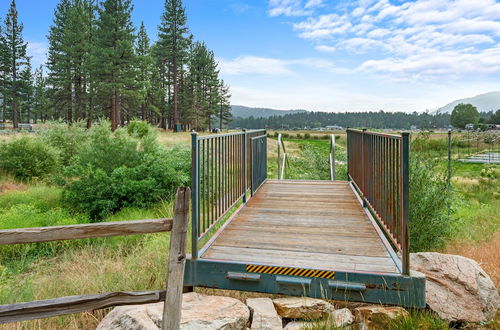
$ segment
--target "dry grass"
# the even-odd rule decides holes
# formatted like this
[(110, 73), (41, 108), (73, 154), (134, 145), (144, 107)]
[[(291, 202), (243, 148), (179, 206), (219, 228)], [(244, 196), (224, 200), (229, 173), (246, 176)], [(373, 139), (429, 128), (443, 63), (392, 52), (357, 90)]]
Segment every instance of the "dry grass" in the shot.
[(476, 260), (488, 274), (495, 284), (497, 288), (500, 288), (500, 233), (498, 232), (489, 237), (491, 238), (486, 241), (480, 242), (470, 242), (456, 241), (448, 245), (442, 252), (452, 254), (459, 255)]
[[(64, 296), (92, 294), (106, 292), (125, 291), (157, 290), (165, 287), (166, 271), (166, 262), (168, 254), (169, 234), (153, 234), (143, 240), (130, 242), (117, 241), (114, 249), (104, 245), (92, 245), (79, 250), (69, 251), (58, 257), (40, 261), (32, 267), (31, 271), (9, 282), (0, 284), (1, 291), (9, 289), (7, 303), (47, 299)], [(109, 310), (83, 313), (53, 318), (23, 322), (2, 326), (1, 329), (94, 329)]]

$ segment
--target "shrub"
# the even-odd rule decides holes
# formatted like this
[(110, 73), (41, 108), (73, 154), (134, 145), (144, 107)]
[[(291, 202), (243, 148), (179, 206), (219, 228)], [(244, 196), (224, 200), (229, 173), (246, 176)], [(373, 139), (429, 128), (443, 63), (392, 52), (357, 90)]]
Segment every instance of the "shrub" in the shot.
[(70, 126), (66, 124), (49, 124), (46, 130), (43, 131), (41, 136), (43, 141), (59, 151), (61, 157), (61, 161), (64, 166), (70, 165), (72, 158), (78, 153), (80, 146), (89, 138), (82, 122), (77, 122)]
[(305, 139), (310, 139), (311, 138), (311, 134), (309, 133), (305, 133), (304, 136)]
[(410, 220), (409, 224), (411, 247), (411, 251), (423, 251), (441, 248), (444, 244), (446, 240), (451, 234), (453, 225), (452, 221), (447, 215), (447, 207), (450, 197), (446, 175), (446, 170), (439, 166), (437, 161), (418, 153), (411, 153), (410, 166)]
[(296, 136), (297, 139), (302, 139), (302, 136), (299, 132)]
[(93, 221), (98, 221), (106, 216), (126, 207), (149, 207), (162, 200), (171, 198), (177, 187), (188, 184), (190, 179), (190, 151), (186, 148), (176, 147), (167, 151), (160, 147), (150, 132), (141, 139), (129, 136), (122, 128), (112, 134), (107, 123), (91, 130), (89, 139), (75, 158), (75, 163), (68, 171), (75, 179), (69, 180), (64, 189), (63, 198), (64, 202), (78, 212), (88, 213)]
[(4, 142), (0, 144), (0, 169), (6, 173), (12, 175), (15, 179), (23, 181), (29, 181), (36, 178), (44, 178), (53, 173), (59, 168), (59, 154), (55, 149), (38, 139), (25, 136), (8, 142)]
[(142, 120), (133, 119), (127, 126), (127, 131), (129, 135), (135, 137), (139, 138), (143, 138), (149, 134), (152, 134), (153, 129), (152, 128), (146, 121), (140, 121)]

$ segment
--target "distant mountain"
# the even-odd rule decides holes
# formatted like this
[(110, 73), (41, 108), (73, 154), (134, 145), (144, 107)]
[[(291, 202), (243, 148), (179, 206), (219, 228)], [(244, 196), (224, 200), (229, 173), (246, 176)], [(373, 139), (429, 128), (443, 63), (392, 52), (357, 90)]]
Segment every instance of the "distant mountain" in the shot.
[(500, 109), (500, 92), (488, 92), (490, 93), (481, 94), (473, 97), (456, 100), (438, 109), (435, 113), (451, 113), (456, 105), (461, 103), (466, 104), (472, 104), (477, 108), (479, 112), (484, 112), (495, 111)]
[(255, 108), (243, 106), (236, 105), (232, 105), (232, 110), (233, 117), (247, 118), (251, 116), (255, 117), (255, 118), (259, 117), (266, 118), (274, 116), (282, 116), (288, 114), (292, 114), (297, 113), (306, 112), (306, 110), (279, 110), (267, 108)]

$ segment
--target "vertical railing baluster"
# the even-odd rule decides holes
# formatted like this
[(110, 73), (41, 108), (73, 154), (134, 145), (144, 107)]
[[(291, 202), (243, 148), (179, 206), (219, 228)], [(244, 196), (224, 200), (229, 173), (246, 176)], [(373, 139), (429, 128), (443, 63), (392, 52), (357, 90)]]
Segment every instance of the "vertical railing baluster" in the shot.
[(402, 136), (402, 195), (403, 227), (402, 243), (403, 265), (403, 273), (408, 276), (410, 271), (409, 260), (409, 193), (409, 139), (410, 135), (409, 132), (403, 132)]
[(199, 186), (200, 182), (199, 177), (199, 155), (198, 140), (197, 133), (193, 131), (191, 145), (192, 143), (192, 183), (191, 181), (192, 215), (192, 256), (193, 260), (196, 260), (198, 257), (198, 238), (199, 232), (198, 228), (199, 224), (199, 207), (200, 201)]

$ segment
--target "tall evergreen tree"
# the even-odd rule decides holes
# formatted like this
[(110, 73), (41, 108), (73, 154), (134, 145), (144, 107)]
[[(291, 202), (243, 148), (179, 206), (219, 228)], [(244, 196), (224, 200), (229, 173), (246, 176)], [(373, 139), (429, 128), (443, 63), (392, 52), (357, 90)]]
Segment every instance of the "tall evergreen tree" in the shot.
[(219, 97), (218, 114), (217, 114), (219, 121), (219, 129), (221, 129), (231, 121), (232, 117), (230, 101), (231, 96), (229, 86), (225, 84), (223, 80), (220, 80), (219, 91)]
[(89, 77), (89, 60), (92, 46), (91, 33), (94, 16), (94, 6), (92, 0), (61, 0), (57, 6), (55, 11), (53, 24), (50, 29), (48, 58), (49, 80), (51, 87), (51, 97), (54, 102), (53, 107), (66, 109), (64, 116), (69, 124), (75, 119), (80, 120), (84, 118), (89, 110), (85, 110), (88, 103)]
[(12, 0), (8, 13), (5, 20), (5, 24), (2, 41), (5, 43), (3, 47), (7, 51), (3, 60), (6, 66), (5, 83), (5, 96), (6, 103), (10, 105), (12, 113), (12, 122), (14, 128), (18, 128), (19, 120), (19, 99), (22, 86), (22, 81), (18, 78), (23, 68), (27, 65), (28, 57), (26, 52), (27, 44), (24, 40), (22, 35), (23, 29), (23, 24), (19, 23), (15, 0)]
[(123, 109), (130, 110), (127, 106), (133, 102), (130, 100), (137, 96), (136, 93), (135, 74), (134, 69), (136, 59), (134, 52), (134, 29), (131, 20), (132, 5), (130, 0), (106, 0), (101, 3), (99, 10), (99, 17), (97, 21), (97, 29), (95, 37), (95, 45), (93, 51), (92, 62), (93, 78), (96, 83), (99, 98), (101, 105), (105, 109), (109, 109), (109, 116), (113, 131), (122, 123), (122, 115)]
[[(170, 103), (172, 112), (171, 117), (171, 124), (173, 125), (174, 131), (178, 130), (180, 124), (179, 91), (181, 74), (183, 65), (185, 64), (188, 56), (188, 51), (191, 39), (187, 25), (187, 19), (183, 5), (181, 0), (165, 0), (165, 5), (159, 28), (157, 47), (157, 55), (159, 63), (163, 68), (162, 72), (167, 83), (165, 87), (166, 97), (167, 103)], [(166, 104), (162, 113), (161, 127), (166, 129)]]
[(33, 119), (35, 123), (39, 120), (43, 122), (52, 117), (52, 115), (49, 111), (49, 104), (47, 94), (47, 90), (46, 79), (43, 72), (43, 66), (41, 66), (35, 70), (33, 80), (34, 78), (33, 89)]
[(140, 113), (134, 114), (134, 116), (139, 115), (142, 120), (147, 120), (147, 114), (150, 101), (150, 95), (152, 87), (152, 81), (153, 61), (151, 53), (150, 39), (149, 38), (144, 23), (142, 21), (137, 38), (135, 50), (137, 58), (137, 67), (138, 99)]

